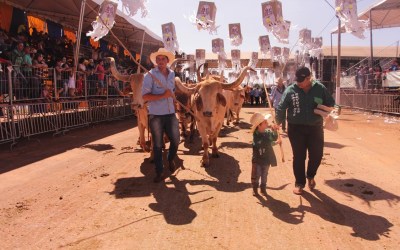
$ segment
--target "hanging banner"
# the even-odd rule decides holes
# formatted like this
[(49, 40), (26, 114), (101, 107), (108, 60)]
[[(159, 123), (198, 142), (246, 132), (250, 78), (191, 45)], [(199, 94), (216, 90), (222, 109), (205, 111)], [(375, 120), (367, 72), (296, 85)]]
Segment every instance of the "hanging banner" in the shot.
[(263, 84), (265, 83), (266, 77), (266, 73), (264, 68), (263, 67), (260, 71), (260, 78)]
[(275, 47), (272, 47), (271, 52), (271, 56), (272, 60), (276, 62), (280, 62), (281, 60), (281, 58), (282, 52), (280, 47), (273, 46)]
[(299, 42), (300, 46), (306, 47), (309, 48), (311, 47), (311, 30), (305, 28), (299, 31)]
[(195, 74), (196, 69), (195, 68), (195, 56), (191, 54), (188, 54), (186, 58), (187, 58), (188, 62), (189, 75), (190, 79), (194, 79), (193, 78)]
[(217, 28), (215, 24), (215, 20), (216, 14), (217, 9), (215, 3), (211, 2), (204, 1), (200, 1), (199, 4), (196, 17), (195, 22), (197, 25), (198, 30), (205, 29), (203, 30), (208, 30), (210, 34), (216, 34), (217, 32)]
[(277, 23), (275, 17), (274, 9), (275, 5), (274, 1), (268, 1), (266, 2), (261, 4), (262, 8), (262, 14), (263, 24), (267, 29), (268, 32), (272, 32), (273, 30), (273, 28), (276, 24)]
[(93, 21), (91, 25), (92, 25), (93, 31), (89, 31), (86, 35), (91, 37), (94, 41), (97, 41), (108, 34), (109, 30), (111, 30), (114, 25), (115, 21), (114, 21), (116, 13), (117, 7), (117, 2), (110, 0), (106, 0), (101, 4), (98, 16), (96, 17), (96, 21)]
[(359, 38), (363, 39), (365, 38), (364, 33), (364, 31), (368, 28), (369, 22), (369, 21), (358, 20), (357, 9), (357, 5), (356, 0), (335, 0), (335, 7), (336, 13), (339, 17), (342, 23), (343, 23), (347, 33), (350, 33)]
[(227, 57), (225, 52), (221, 53), (218, 53), (218, 67), (221, 73), (224, 69), (225, 71), (225, 69), (227, 65), (226, 61)]
[(286, 20), (280, 24), (279, 28), (275, 29), (274, 29), (273, 33), (276, 38), (277, 38), (280, 43), (288, 44), (289, 42), (289, 34), (291, 22)]
[(289, 60), (290, 50), (289, 48), (285, 47), (282, 49), (282, 61), (285, 63)]
[(215, 53), (219, 53), (224, 51), (224, 43), (223, 39), (219, 38), (217, 38), (212, 40), (212, 52)]
[(320, 56), (322, 52), (323, 38), (321, 37), (314, 37), (316, 38), (312, 38), (311, 45), (311, 49), (309, 50), (310, 56), (314, 57), (318, 57)]
[(198, 67), (203, 64), (205, 63), (205, 50), (203, 49), (196, 49), (196, 58), (195, 56), (196, 63), (196, 67)]
[(252, 51), (251, 56), (248, 66), (252, 67), (254, 69), (256, 68), (258, 61), (258, 52), (253, 52)]
[(132, 17), (136, 15), (139, 9), (141, 10), (141, 17), (143, 18), (147, 16), (148, 12), (146, 6), (147, 0), (121, 0), (122, 4), (122, 8), (123, 12), (127, 14), (128, 16)]
[(234, 46), (238, 46), (242, 44), (242, 35), (241, 30), (240, 23), (235, 23), (233, 24), (229, 24), (229, 36), (231, 41), (231, 45)]
[(259, 40), (259, 47), (262, 54), (262, 56), (266, 57), (266, 55), (269, 51), (270, 53), (271, 47), (269, 37), (268, 35), (263, 35), (265, 36), (260, 36), (258, 40)]
[(227, 56), (224, 50), (224, 43), (223, 39), (219, 38), (217, 38), (212, 40), (212, 52), (218, 54), (218, 67), (221, 71), (225, 69)]
[(240, 71), (241, 67), (241, 60), (240, 55), (241, 57), (241, 51), (237, 49), (233, 49), (232, 51), (231, 49), (231, 57), (232, 67), (235, 72)]
[(263, 25), (266, 27), (268, 32), (272, 32), (275, 37), (277, 38), (280, 43), (288, 43), (289, 32), (290, 26), (290, 21), (284, 21), (283, 18), (282, 3), (277, 0), (271, 0), (273, 1), (268, 1), (261, 4)]
[(164, 48), (173, 53), (178, 52), (179, 50), (179, 46), (178, 41), (176, 35), (175, 27), (173, 23), (171, 21), (170, 23), (162, 24), (162, 34), (163, 38)]

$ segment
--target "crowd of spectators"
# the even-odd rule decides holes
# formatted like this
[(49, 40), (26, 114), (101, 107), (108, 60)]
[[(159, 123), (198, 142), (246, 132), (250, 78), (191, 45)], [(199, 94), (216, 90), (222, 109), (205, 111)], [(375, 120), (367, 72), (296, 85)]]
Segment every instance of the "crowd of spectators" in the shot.
[[(9, 92), (8, 76), (6, 67), (12, 66), (12, 88), (15, 101), (53, 101), (62, 98), (75, 98), (81, 96), (98, 97), (109, 93), (114, 94), (118, 94), (114, 88), (116, 84), (110, 76), (110, 72), (107, 57), (114, 57), (120, 66), (121, 71), (127, 73), (135, 73), (137, 68), (136, 64), (127, 56), (122, 56), (116, 53), (115, 46), (111, 46), (108, 50), (102, 50), (85, 44), (86, 50), (82, 52), (85, 55), (79, 59), (78, 67), (74, 66), (73, 58), (74, 50), (74, 43), (65, 36), (58, 38), (52, 38), (46, 33), (38, 32), (34, 27), (29, 34), (25, 28), (20, 27), (18, 34), (14, 36), (0, 29), (0, 95), (4, 101), (8, 99), (3, 96), (8, 96)], [(56, 84), (54, 84), (54, 79), (56, 79)]]

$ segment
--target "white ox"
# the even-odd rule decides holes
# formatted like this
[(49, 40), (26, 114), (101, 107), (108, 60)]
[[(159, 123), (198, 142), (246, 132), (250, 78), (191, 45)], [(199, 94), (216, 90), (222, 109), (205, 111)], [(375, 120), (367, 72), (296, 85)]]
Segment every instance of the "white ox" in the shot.
[(226, 100), (222, 93), (222, 89), (233, 89), (239, 86), (242, 82), (246, 74), (247, 70), (252, 69), (249, 67), (245, 67), (239, 76), (237, 80), (232, 83), (223, 83), (218, 76), (208, 76), (192, 88), (187, 87), (183, 85), (179, 78), (175, 78), (176, 87), (180, 89), (180, 91), (187, 93), (188, 95), (192, 95), (191, 105), (194, 112), (198, 130), (202, 139), (202, 144), (204, 152), (202, 159), (202, 164), (205, 168), (209, 166), (209, 157), (208, 148), (212, 143), (212, 157), (219, 157), (217, 145), (216, 144), (218, 135), (223, 124), (226, 110)]

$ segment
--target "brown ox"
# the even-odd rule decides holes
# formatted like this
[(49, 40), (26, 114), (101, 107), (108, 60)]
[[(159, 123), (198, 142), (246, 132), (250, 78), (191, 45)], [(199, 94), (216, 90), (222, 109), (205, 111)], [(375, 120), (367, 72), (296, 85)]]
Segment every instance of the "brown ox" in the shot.
[(234, 123), (238, 124), (240, 119), (239, 115), (245, 99), (245, 92), (243, 88), (239, 86), (239, 87), (236, 88), (232, 90), (224, 90), (223, 94), (227, 100), (227, 109), (226, 116), (227, 120), (226, 124), (229, 125), (232, 120), (235, 119)]
[(142, 149), (146, 151), (150, 150), (148, 146), (146, 146), (145, 134), (145, 130), (148, 129), (148, 111), (141, 94), (142, 85), (143, 85), (144, 74), (139, 73), (137, 74), (123, 75), (118, 71), (116, 67), (114, 58), (109, 58), (110, 62), (110, 69), (112, 74), (117, 80), (125, 82), (130, 82), (132, 93), (131, 107), (136, 113), (139, 132), (139, 142)]
[(237, 80), (232, 83), (225, 83), (217, 80), (217, 77), (208, 77), (200, 82), (194, 88), (188, 88), (182, 84), (179, 78), (175, 78), (176, 86), (178, 88), (183, 92), (187, 93), (188, 95), (193, 94), (191, 104), (194, 110), (198, 130), (202, 139), (202, 144), (204, 152), (202, 159), (202, 164), (205, 168), (209, 166), (209, 157), (208, 148), (211, 143), (212, 145), (212, 157), (219, 157), (218, 151), (216, 143), (219, 132), (223, 124), (226, 110), (226, 100), (222, 93), (222, 89), (233, 89), (239, 86), (243, 80), (247, 71), (250, 67), (243, 68), (243, 70)]

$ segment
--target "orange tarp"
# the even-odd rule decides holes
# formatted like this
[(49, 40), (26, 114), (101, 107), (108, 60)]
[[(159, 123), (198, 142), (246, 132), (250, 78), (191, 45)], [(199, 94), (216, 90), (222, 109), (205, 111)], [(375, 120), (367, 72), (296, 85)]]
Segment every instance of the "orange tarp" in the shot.
[(0, 28), (8, 32), (9, 32), (10, 27), (12, 18), (13, 8), (13, 7), (2, 2), (0, 2)]

